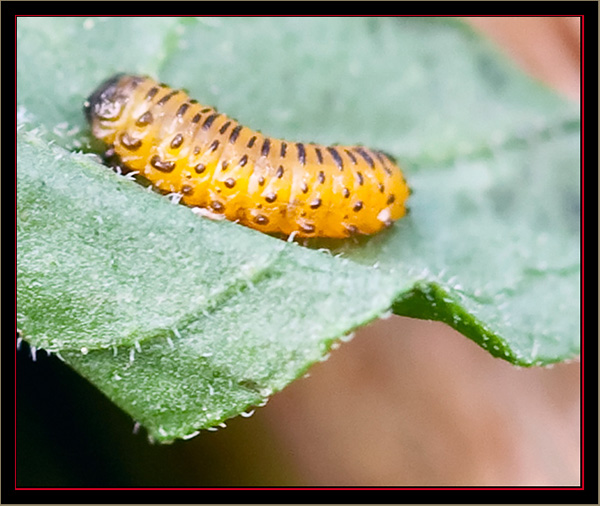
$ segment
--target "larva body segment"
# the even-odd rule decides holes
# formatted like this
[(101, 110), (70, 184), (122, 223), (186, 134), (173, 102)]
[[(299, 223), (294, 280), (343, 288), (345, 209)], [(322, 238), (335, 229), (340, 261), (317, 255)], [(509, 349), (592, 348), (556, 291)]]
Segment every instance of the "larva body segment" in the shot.
[(294, 234), (299, 237), (321, 237), (342, 238), (357, 234), (373, 234), (405, 215), (409, 189), (398, 166), (386, 154), (360, 146), (326, 146), (274, 139), (252, 130), (212, 108), (200, 104), (182, 91), (174, 90), (147, 77), (117, 75), (101, 84), (85, 103), (84, 109), (94, 136), (111, 146), (126, 167), (141, 174), (162, 191), (182, 193), (182, 202), (190, 206), (197, 206), (266, 233)]

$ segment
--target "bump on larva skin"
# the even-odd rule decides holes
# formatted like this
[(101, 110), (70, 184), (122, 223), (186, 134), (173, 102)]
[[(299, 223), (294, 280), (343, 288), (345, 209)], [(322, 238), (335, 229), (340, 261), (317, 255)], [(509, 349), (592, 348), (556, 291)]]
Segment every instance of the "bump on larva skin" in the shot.
[(102, 83), (83, 105), (94, 136), (105, 142), (129, 170), (137, 171), (163, 192), (182, 194), (182, 202), (266, 233), (278, 233), (286, 236), (344, 238), (349, 236), (374, 234), (406, 214), (405, 204), (410, 191), (398, 166), (387, 154), (361, 146), (326, 146), (273, 139), (242, 125), (213, 108), (198, 103), (181, 90), (174, 90), (149, 78), (119, 74)]

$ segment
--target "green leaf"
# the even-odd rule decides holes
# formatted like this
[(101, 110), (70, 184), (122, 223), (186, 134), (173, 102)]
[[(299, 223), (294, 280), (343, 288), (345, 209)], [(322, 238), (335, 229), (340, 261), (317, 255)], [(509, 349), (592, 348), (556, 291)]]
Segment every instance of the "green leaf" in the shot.
[[(17, 254), (18, 327), (31, 346), (54, 352), (91, 381), (161, 442), (184, 437), (260, 405), (324, 357), (337, 340), (392, 309), (397, 314), (444, 321), (498, 357), (519, 365), (541, 365), (571, 358), (579, 353), (579, 109), (520, 73), (463, 24), (451, 19), (377, 18), (18, 18), (18, 85)], [(80, 107), (97, 83), (117, 71), (150, 74), (174, 86), (187, 87), (191, 95), (272, 136), (326, 143), (361, 143), (392, 153), (401, 162), (412, 190), (410, 215), (383, 233), (356, 241), (308, 241), (305, 246), (276, 239), (232, 223), (208, 221), (102, 166), (94, 155), (75, 152), (100, 149), (90, 137)]]
[(18, 297), (19, 324), (34, 345), (56, 353), (90, 379), (161, 440), (189, 434), (196, 428), (210, 426), (262, 402), (324, 356), (335, 339), (386, 312), (397, 291), (397, 284), (375, 269), (332, 257), (328, 252), (316, 252), (235, 225), (200, 219), (185, 207), (172, 205), (165, 199), (109, 171), (85, 155), (70, 155), (60, 147), (48, 149), (44, 142), (27, 133), (18, 139)]

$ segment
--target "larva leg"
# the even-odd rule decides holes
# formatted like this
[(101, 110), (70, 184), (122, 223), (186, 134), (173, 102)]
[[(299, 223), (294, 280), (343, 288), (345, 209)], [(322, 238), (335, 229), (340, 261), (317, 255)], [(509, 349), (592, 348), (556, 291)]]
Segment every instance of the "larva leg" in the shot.
[(212, 212), (209, 208), (195, 207), (190, 208), (195, 214), (217, 221), (225, 220), (226, 216), (224, 214), (220, 214)]

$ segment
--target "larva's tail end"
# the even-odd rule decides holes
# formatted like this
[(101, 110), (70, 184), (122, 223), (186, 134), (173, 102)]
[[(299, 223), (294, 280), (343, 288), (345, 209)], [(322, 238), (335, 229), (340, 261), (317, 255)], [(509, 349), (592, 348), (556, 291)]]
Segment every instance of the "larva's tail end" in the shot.
[(92, 94), (87, 98), (83, 105), (83, 112), (89, 124), (92, 124), (94, 117), (94, 111), (100, 107), (103, 102), (109, 97), (113, 95), (118, 83), (125, 75), (124, 73), (118, 73), (106, 80), (96, 88)]

